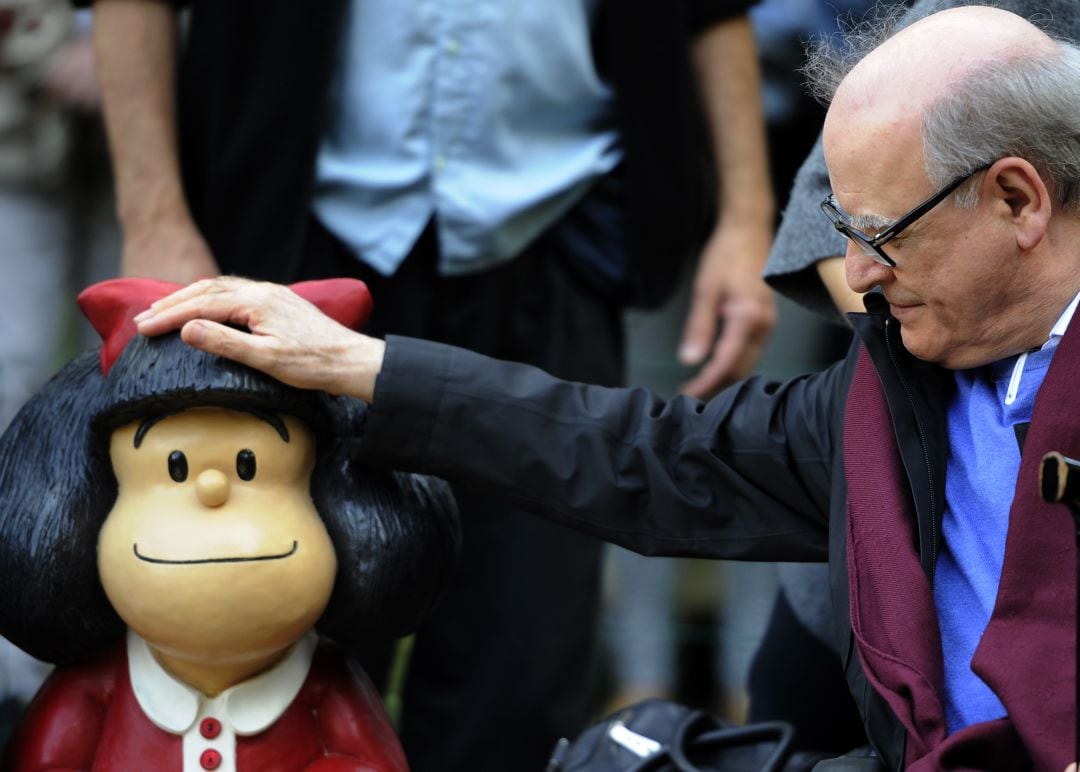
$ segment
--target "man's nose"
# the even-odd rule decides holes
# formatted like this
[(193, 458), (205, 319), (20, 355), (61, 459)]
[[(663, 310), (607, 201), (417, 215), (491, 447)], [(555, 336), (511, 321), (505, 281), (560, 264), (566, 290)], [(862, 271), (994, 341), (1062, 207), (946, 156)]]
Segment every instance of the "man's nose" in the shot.
[(867, 255), (856, 245), (849, 240), (845, 257), (845, 274), (847, 283), (852, 290), (858, 293), (866, 293), (875, 287), (886, 283), (892, 276), (892, 268)]
[(196, 479), (196, 492), (201, 502), (208, 507), (218, 507), (224, 504), (229, 498), (231, 486), (228, 477), (218, 469), (208, 469), (201, 472)]

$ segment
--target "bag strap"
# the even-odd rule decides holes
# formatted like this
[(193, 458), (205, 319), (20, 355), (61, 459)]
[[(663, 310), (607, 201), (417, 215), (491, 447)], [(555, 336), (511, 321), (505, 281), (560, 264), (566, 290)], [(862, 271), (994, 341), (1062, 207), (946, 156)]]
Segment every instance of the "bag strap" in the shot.
[(692, 742), (695, 750), (717, 747), (726, 745), (758, 742), (772, 739), (776, 744), (774, 751), (762, 764), (761, 772), (781, 772), (793, 749), (794, 737), (794, 727), (786, 722), (777, 721), (773, 722), (760, 722), (749, 725), (718, 730), (701, 735)]
[[(717, 730), (717, 723), (715, 719), (701, 711), (694, 711), (677, 729), (669, 749), (672, 762), (678, 772), (700, 772), (697, 766), (690, 761), (686, 754), (690, 747), (696, 746), (702, 737), (709, 733), (722, 730)], [(708, 725), (710, 731), (700, 733), (695, 736), (690, 736), (690, 730), (701, 725)]]
[(780, 772), (793, 749), (794, 727), (784, 722), (761, 722), (746, 726), (714, 729), (693, 736), (690, 731), (701, 725), (717, 726), (715, 718), (701, 711), (694, 711), (677, 728), (670, 745), (631, 768), (626, 772), (653, 772), (669, 761), (677, 772), (708, 772), (690, 761), (687, 753), (733, 745), (773, 740), (777, 746), (761, 766), (761, 772)]

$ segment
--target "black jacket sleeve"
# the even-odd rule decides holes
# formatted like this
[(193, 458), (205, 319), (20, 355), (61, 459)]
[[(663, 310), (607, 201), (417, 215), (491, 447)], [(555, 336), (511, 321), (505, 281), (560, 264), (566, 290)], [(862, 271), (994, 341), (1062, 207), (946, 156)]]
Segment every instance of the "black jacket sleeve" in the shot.
[(682, 397), (665, 401), (642, 389), (613, 389), (560, 381), (532, 367), (501, 362), (458, 349), (421, 341), (391, 337), (361, 445), (365, 460), (428, 473), (509, 499), (548, 518), (642, 553), (768, 560), (826, 560), (829, 493), (842, 401), (849, 376), (845, 364), (782, 384), (754, 378), (735, 385), (706, 404)]

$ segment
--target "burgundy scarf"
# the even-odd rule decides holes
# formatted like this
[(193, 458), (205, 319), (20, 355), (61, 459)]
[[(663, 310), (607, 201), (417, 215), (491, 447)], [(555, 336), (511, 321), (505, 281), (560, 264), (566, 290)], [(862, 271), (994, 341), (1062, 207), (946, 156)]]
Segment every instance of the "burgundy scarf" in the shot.
[(1026, 438), (1008, 530), (1002, 578), (993, 614), (973, 659), (973, 669), (995, 691), (1009, 712), (1006, 718), (973, 725), (947, 736), (943, 697), (943, 671), (940, 636), (932, 591), (917, 554), (918, 537), (911, 491), (899, 453), (884, 392), (868, 353), (862, 349), (850, 390), (845, 417), (845, 468), (848, 490), (847, 551), (852, 629), (865, 673), (907, 730), (906, 766), (915, 769), (1025, 769), (1033, 762), (1038, 770), (1062, 772), (1075, 755), (1075, 714), (1074, 710), (1076, 558), (1073, 521), (1065, 506), (1044, 504), (1037, 491), (1038, 469), (1043, 454), (1054, 449), (1074, 458), (1080, 455), (1080, 325), (1072, 325), (1060, 344), (1035, 403), (1031, 426)]

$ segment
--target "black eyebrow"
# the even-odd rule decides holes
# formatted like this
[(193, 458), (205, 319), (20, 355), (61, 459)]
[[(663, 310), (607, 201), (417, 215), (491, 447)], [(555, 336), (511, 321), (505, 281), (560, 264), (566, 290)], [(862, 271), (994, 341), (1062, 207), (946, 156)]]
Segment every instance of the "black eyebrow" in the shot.
[(145, 436), (153, 425), (175, 413), (161, 413), (149, 416), (141, 422), (135, 434), (133, 443), (135, 450), (139, 448)]
[[(279, 435), (286, 444), (291, 440), (287, 427), (279, 416), (270, 412), (249, 408), (227, 408), (249, 413), (270, 425)], [(177, 414), (174, 412), (166, 412), (149, 416), (141, 422), (134, 436), (134, 448), (138, 449), (149, 430), (157, 423), (170, 416)]]
[(290, 436), (287, 428), (282, 419), (276, 414), (262, 410), (241, 408), (244, 412), (248, 412), (273, 427), (285, 443), (290, 442)]

